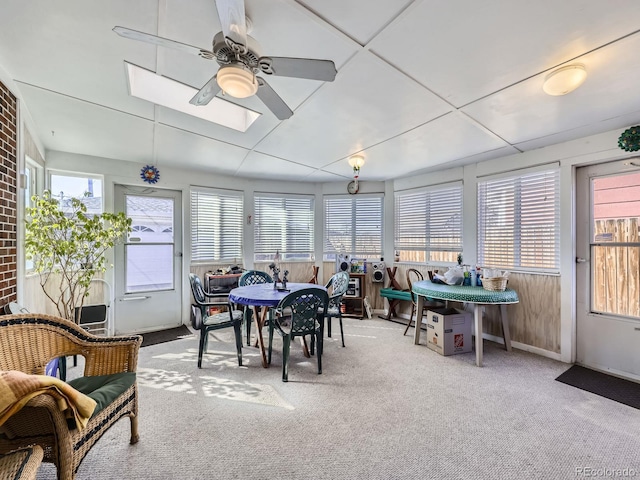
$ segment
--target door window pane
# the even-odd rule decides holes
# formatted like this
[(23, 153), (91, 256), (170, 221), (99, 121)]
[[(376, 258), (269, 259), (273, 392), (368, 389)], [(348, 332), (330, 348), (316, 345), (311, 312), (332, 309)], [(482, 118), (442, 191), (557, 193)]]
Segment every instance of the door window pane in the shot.
[(125, 246), (126, 264), (126, 293), (160, 290), (169, 290), (174, 288), (173, 279), (173, 245), (159, 245), (155, 244), (139, 245), (134, 245), (130, 244)]
[(125, 247), (126, 264), (125, 283), (125, 293), (174, 289), (174, 233), (173, 229), (175, 204), (173, 198), (153, 197), (138, 195), (126, 195), (125, 204), (126, 216), (132, 219), (132, 231), (129, 235)]
[(640, 173), (622, 175), (594, 178), (592, 182), (592, 242), (591, 250), (592, 282), (592, 310), (598, 312), (640, 318)]

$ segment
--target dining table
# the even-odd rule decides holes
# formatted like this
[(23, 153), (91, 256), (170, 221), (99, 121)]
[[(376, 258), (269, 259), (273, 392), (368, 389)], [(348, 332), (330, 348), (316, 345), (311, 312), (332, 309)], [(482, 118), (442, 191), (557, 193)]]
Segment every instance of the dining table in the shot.
[[(281, 284), (267, 283), (248, 285), (234, 288), (229, 293), (229, 302), (253, 308), (258, 344), (261, 354), (263, 367), (268, 368), (267, 356), (265, 348), (264, 339), (262, 333), (262, 329), (266, 321), (267, 312), (272, 308), (276, 308), (280, 301), (289, 294), (296, 291), (309, 288), (314, 288), (326, 291), (326, 287), (317, 284), (309, 283), (290, 283), (288, 282), (285, 289)], [(309, 356), (306, 347), (305, 349), (305, 355)], [(263, 307), (261, 314), (259, 307)]]

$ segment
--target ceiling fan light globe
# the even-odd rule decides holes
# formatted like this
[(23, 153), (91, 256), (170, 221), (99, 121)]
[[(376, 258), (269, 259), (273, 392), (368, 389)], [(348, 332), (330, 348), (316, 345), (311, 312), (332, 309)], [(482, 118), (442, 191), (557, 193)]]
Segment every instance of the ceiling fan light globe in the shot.
[(258, 84), (253, 73), (243, 67), (235, 65), (230, 65), (220, 68), (217, 74), (217, 82), (221, 89), (227, 94), (235, 98), (246, 98), (255, 94), (258, 89)]

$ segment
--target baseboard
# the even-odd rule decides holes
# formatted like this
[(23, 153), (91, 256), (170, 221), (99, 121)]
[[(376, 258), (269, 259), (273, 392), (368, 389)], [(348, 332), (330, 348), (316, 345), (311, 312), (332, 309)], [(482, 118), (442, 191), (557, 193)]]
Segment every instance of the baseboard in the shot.
[[(560, 353), (553, 352), (537, 347), (525, 344), (519, 342), (511, 341), (512, 347), (548, 358), (559, 361), (562, 361)], [(504, 338), (484, 333), (483, 338), (494, 342), (499, 344), (504, 345)]]

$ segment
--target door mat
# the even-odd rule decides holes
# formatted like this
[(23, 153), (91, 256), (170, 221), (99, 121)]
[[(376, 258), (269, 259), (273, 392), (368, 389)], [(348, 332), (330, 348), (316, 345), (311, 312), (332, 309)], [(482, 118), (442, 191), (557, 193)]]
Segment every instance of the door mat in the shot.
[(142, 334), (143, 338), (142, 347), (163, 343), (193, 336), (193, 333), (184, 324), (179, 327), (174, 328), (153, 332), (149, 332)]
[(635, 382), (623, 379), (577, 365), (575, 365), (555, 379), (558, 381), (621, 403), (640, 410), (640, 383)]

